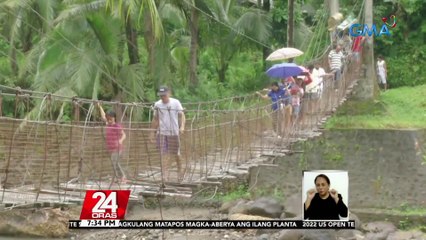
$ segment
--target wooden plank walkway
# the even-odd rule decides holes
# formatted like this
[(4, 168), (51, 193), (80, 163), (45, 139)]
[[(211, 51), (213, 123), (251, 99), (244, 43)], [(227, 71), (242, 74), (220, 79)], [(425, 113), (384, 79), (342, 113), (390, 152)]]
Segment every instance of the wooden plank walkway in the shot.
[[(111, 180), (105, 179), (98, 181), (91, 180), (84, 183), (75, 182), (61, 183), (56, 188), (48, 189), (42, 189), (38, 192), (34, 185), (25, 185), (21, 187), (12, 189), (0, 189), (0, 195), (3, 195), (3, 206), (12, 204), (17, 205), (30, 205), (36, 202), (43, 203), (47, 202), (54, 203), (73, 203), (83, 201), (85, 190), (106, 189), (127, 189), (131, 190), (131, 201), (139, 201), (141, 196), (148, 197), (161, 197), (165, 196), (189, 198), (192, 197), (194, 187), (202, 185), (220, 186), (223, 179), (234, 179), (248, 175), (251, 167), (262, 165), (267, 165), (274, 166), (271, 162), (271, 157), (281, 157), (292, 153), (291, 148), (292, 144), (320, 136), (321, 132), (322, 126), (340, 104), (346, 101), (346, 97), (343, 97), (341, 101), (337, 102), (330, 111), (320, 118), (316, 116), (309, 119), (315, 122), (314, 126), (307, 129), (298, 129), (289, 137), (282, 139), (273, 136), (272, 131), (264, 131), (248, 146), (243, 146), (242, 150), (236, 147), (224, 150), (219, 148), (209, 151), (206, 155), (201, 157), (187, 166), (188, 170), (183, 182), (162, 182), (160, 167), (156, 166), (139, 172), (136, 178), (132, 180), (130, 184), (111, 184)], [(173, 165), (170, 169), (171, 179), (177, 179), (177, 170)], [(358, 81), (354, 81), (344, 93), (349, 94)]]

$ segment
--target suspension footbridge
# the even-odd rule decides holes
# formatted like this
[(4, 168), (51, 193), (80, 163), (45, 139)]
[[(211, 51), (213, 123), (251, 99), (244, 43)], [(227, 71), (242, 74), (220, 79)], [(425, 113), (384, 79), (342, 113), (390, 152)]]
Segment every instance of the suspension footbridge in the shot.
[[(86, 189), (131, 189), (131, 199), (139, 199), (141, 195), (148, 196), (170, 196), (191, 197), (193, 186), (205, 184), (219, 187), (223, 179), (233, 179), (240, 174), (247, 174), (251, 166), (258, 164), (267, 164), (266, 160), (271, 156), (283, 156), (291, 151), (290, 144), (319, 135), (321, 126), (326, 120), (346, 99), (357, 82), (359, 65), (350, 62), (345, 67), (339, 88), (335, 91), (333, 79), (325, 79), (324, 91), (320, 100), (304, 99), (301, 122), (286, 130), (284, 138), (273, 137), (270, 116), (271, 103), (263, 100), (254, 94), (239, 96), (207, 102), (183, 103), (187, 120), (185, 133), (181, 137), (181, 156), (185, 171), (184, 181), (177, 181), (176, 166), (170, 166), (171, 175), (170, 182), (164, 182), (161, 171), (161, 157), (155, 143), (150, 142), (149, 135), (153, 132), (148, 122), (140, 121), (140, 115), (145, 114), (152, 118), (152, 103), (126, 103), (102, 102), (122, 114), (118, 115), (127, 136), (121, 162), (128, 174), (129, 183), (117, 184), (112, 181), (113, 171), (105, 143), (105, 124), (101, 122), (93, 100), (67, 97), (2, 86), (0, 102), (11, 101), (15, 107), (13, 116), (0, 116), (0, 177), (1, 181), (0, 202), (12, 207), (20, 205), (39, 203), (63, 203), (81, 201)], [(63, 119), (64, 108), (73, 113), (70, 119)], [(327, 51), (320, 60), (327, 67)]]

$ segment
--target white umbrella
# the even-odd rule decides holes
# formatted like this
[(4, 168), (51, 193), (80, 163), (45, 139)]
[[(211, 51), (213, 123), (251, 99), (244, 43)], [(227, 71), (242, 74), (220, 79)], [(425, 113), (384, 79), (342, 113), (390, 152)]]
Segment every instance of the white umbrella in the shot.
[(303, 53), (303, 52), (295, 48), (283, 48), (276, 50), (267, 57), (266, 60), (271, 61), (279, 60), (283, 60), (296, 57), (302, 55)]

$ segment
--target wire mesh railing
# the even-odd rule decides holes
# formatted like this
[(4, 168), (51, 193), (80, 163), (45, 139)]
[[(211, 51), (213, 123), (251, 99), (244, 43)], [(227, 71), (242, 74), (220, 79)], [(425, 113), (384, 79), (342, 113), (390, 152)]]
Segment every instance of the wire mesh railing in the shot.
[[(174, 161), (169, 159), (170, 180), (165, 182), (162, 170), (164, 159), (156, 139), (152, 139), (153, 130), (150, 125), (153, 114), (152, 104), (142, 103), (128, 103), (102, 102), (103, 106), (118, 110), (121, 114), (117, 118), (121, 123), (127, 136), (123, 144), (124, 148), (120, 160), (129, 181), (127, 184), (114, 183), (114, 171), (106, 145), (106, 128), (92, 100), (56, 96), (52, 94), (40, 93), (5, 87), (0, 94), (0, 104), (5, 101), (14, 102), (13, 116), (0, 116), (0, 173), (2, 190), (0, 202), (33, 202), (51, 200), (66, 201), (80, 195), (75, 193), (77, 188), (93, 187), (106, 188), (134, 188), (145, 184), (164, 187), (169, 184), (206, 182), (210, 176), (223, 174), (235, 167), (248, 162), (253, 158), (266, 153), (273, 154), (286, 148), (288, 144), (302, 135), (313, 131), (321, 124), (324, 117), (329, 115), (346, 98), (347, 90), (354, 84), (357, 63), (348, 63), (343, 70), (342, 78), (336, 90), (332, 77), (324, 79), (324, 90), (320, 99), (303, 98), (301, 117), (296, 121), (290, 121), (289, 126), (284, 123), (289, 116), (284, 111), (279, 113), (282, 117), (279, 124), (283, 124), (283, 133), (281, 139), (274, 135), (272, 130), (271, 103), (260, 99), (254, 94), (224, 99), (217, 101), (184, 104), (186, 119), (185, 131), (180, 137), (180, 157), (184, 175), (183, 179), (178, 179), (178, 170)], [(323, 66), (327, 65), (327, 54), (319, 60)]]

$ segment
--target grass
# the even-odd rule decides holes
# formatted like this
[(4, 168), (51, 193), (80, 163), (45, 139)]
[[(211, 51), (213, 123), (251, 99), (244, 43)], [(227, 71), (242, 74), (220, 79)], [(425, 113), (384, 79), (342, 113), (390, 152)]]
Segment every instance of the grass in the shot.
[(359, 128), (382, 129), (396, 129), (419, 128), (426, 128), (426, 85), (422, 85), (415, 87), (404, 87), (390, 90), (381, 93), (379, 99), (372, 101), (348, 101), (338, 109), (337, 113), (326, 122), (326, 128)]
[(267, 189), (258, 189), (254, 191), (249, 191), (248, 186), (246, 185), (239, 185), (234, 189), (230, 191), (225, 193), (221, 193), (215, 196), (215, 199), (221, 202), (229, 202), (242, 199), (249, 200), (253, 200), (262, 197), (271, 197), (276, 199), (277, 200), (282, 201), (284, 198), (284, 194), (282, 190), (277, 188), (278, 187)]
[(418, 230), (424, 232), (426, 232), (426, 225), (421, 224), (414, 220), (415, 219), (411, 219), (408, 217), (417, 216), (426, 216), (426, 208), (422, 207), (415, 206), (411, 206), (407, 203), (403, 203), (398, 207), (391, 210), (390, 209), (390, 213), (401, 216), (405, 216), (406, 217), (404, 220), (400, 220), (398, 225), (398, 229), (405, 230), (405, 231), (412, 230)]
[(248, 186), (244, 185), (239, 185), (237, 188), (232, 191), (228, 192), (224, 194), (222, 193), (217, 195), (216, 198), (218, 200), (222, 202), (228, 202), (241, 199), (250, 199), (250, 193), (248, 190)]
[(400, 215), (409, 216), (426, 216), (426, 208), (414, 206), (411, 206), (407, 204), (400, 204), (402, 205), (398, 208), (395, 208), (391, 210), (392, 213)]

